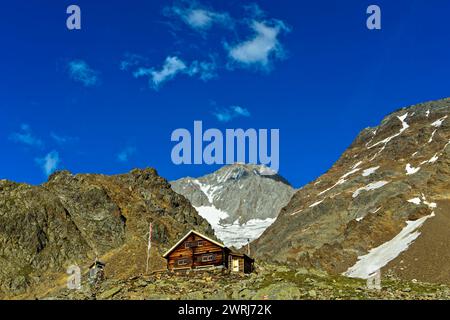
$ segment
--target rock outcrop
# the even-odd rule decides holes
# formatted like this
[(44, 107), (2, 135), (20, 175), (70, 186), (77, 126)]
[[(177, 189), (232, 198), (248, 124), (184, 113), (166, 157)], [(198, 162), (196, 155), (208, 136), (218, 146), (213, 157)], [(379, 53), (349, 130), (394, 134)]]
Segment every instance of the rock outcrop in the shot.
[(145, 267), (149, 222), (153, 223), (153, 248), (151, 254), (151, 271), (165, 266), (160, 254), (165, 250), (187, 231), (193, 228), (214, 238), (213, 230), (207, 221), (201, 217), (184, 197), (172, 191), (169, 183), (158, 175), (154, 169), (132, 170), (126, 174), (110, 176), (93, 174), (83, 174), (73, 175), (66, 171), (58, 172), (49, 177), (49, 181), (39, 186), (16, 183), (4, 180), (0, 181), (0, 296), (10, 297), (29, 292), (41, 287), (45, 288), (65, 279), (66, 268), (71, 265), (80, 265), (85, 273), (88, 264), (98, 257), (107, 263), (107, 272), (110, 276), (118, 279), (144, 272)]

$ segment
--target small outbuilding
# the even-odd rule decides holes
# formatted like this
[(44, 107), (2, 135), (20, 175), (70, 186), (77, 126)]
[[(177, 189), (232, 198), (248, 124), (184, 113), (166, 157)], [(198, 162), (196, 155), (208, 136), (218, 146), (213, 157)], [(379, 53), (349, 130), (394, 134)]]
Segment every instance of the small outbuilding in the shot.
[(254, 259), (244, 254), (234, 252), (221, 243), (206, 236), (196, 231), (191, 230), (163, 255), (167, 262), (167, 269), (173, 271), (191, 269), (222, 268), (233, 272), (250, 273), (254, 270)]
[(93, 264), (89, 267), (89, 279), (90, 283), (98, 283), (104, 280), (105, 278), (105, 274), (104, 270), (105, 266), (105, 263), (101, 262), (100, 260), (96, 259)]

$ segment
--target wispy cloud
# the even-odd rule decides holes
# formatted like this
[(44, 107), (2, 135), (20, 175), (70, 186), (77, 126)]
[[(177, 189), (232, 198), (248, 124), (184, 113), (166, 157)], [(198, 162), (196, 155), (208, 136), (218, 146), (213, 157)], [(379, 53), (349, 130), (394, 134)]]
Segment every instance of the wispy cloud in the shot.
[(191, 77), (196, 76), (205, 81), (212, 79), (216, 76), (216, 64), (214, 60), (208, 61), (193, 61), (189, 66), (177, 56), (168, 56), (165, 61), (161, 69), (157, 70), (153, 68), (141, 67), (134, 71), (132, 75), (136, 78), (143, 77), (149, 77), (150, 87), (156, 90), (159, 89), (162, 84), (174, 78), (179, 74), (184, 74)]
[(266, 15), (265, 11), (261, 9), (261, 8), (258, 4), (253, 2), (245, 5), (243, 7), (246, 12), (246, 16), (251, 19), (261, 19), (265, 17)]
[(50, 136), (57, 144), (61, 145), (71, 143), (78, 141), (78, 139), (77, 137), (73, 137), (61, 135), (52, 132), (51, 131)]
[(117, 154), (117, 161), (122, 162), (128, 162), (131, 156), (133, 156), (136, 152), (136, 148), (134, 147), (127, 147)]
[(44, 144), (42, 140), (34, 136), (30, 127), (28, 124), (22, 124), (19, 132), (15, 132), (10, 135), (10, 140), (19, 143), (34, 147), (42, 147)]
[(197, 61), (197, 60), (192, 62), (189, 68), (188, 73), (190, 76), (198, 76), (201, 80), (206, 81), (207, 81), (216, 77), (217, 77), (217, 73), (216, 72), (217, 68), (217, 64), (213, 58), (211, 58), (211, 61)]
[(73, 60), (68, 63), (68, 69), (69, 75), (71, 79), (82, 84), (86, 87), (92, 87), (98, 85), (100, 82), (99, 73), (93, 69), (83, 60)]
[(233, 20), (228, 13), (224, 12), (218, 12), (206, 7), (202, 6), (195, 1), (190, 2), (192, 3), (186, 4), (186, 3), (164, 8), (164, 14), (169, 17), (174, 17), (178, 18), (187, 25), (194, 30), (199, 32), (203, 32), (208, 30), (214, 25), (219, 25), (228, 28), (232, 28), (234, 24)]
[(146, 62), (147, 60), (146, 58), (140, 55), (131, 53), (126, 53), (123, 58), (120, 62), (120, 70), (124, 71), (128, 71), (132, 68), (139, 66), (141, 64)]
[(250, 112), (245, 108), (238, 106), (231, 106), (227, 108), (218, 109), (213, 113), (217, 120), (221, 122), (228, 122), (236, 118), (241, 117), (250, 117)]
[[(167, 82), (176, 78), (181, 75), (198, 78), (205, 81), (218, 77), (218, 71), (225, 69), (232, 70), (239, 67), (266, 71), (270, 71), (273, 67), (273, 62), (286, 56), (284, 48), (280, 41), (281, 35), (290, 32), (290, 28), (282, 21), (269, 18), (266, 14), (256, 3), (242, 4), (243, 12), (240, 17), (232, 17), (226, 12), (220, 12), (201, 4), (196, 0), (179, 0), (172, 6), (165, 7), (163, 13), (170, 18), (169, 24), (186, 34), (186, 28), (180, 29), (180, 22), (197, 31), (204, 33), (210, 29), (216, 24), (220, 24), (229, 29), (224, 33), (223, 38), (229, 37), (228, 42), (221, 40), (214, 45), (212, 45), (204, 39), (203, 43), (185, 43), (190, 48), (196, 48), (198, 56), (194, 59), (184, 60), (184, 55), (167, 55), (161, 66), (148, 65), (148, 60), (139, 54), (126, 54), (120, 65), (120, 69), (131, 72), (135, 78), (148, 78), (150, 88), (158, 90)], [(245, 36), (236, 40), (236, 35), (243, 31)], [(176, 39), (183, 44), (184, 35), (178, 39), (178, 34)], [(215, 51), (222, 46), (223, 51)], [(192, 56), (190, 52), (186, 56)]]
[(59, 153), (55, 151), (52, 151), (42, 158), (37, 158), (35, 159), (36, 163), (40, 166), (43, 172), (48, 176), (54, 172), (58, 167), (60, 163), (60, 160)]
[(271, 69), (271, 64), (273, 59), (282, 58), (284, 57), (285, 51), (278, 38), (282, 32), (289, 32), (290, 30), (282, 21), (278, 20), (266, 21), (262, 22), (254, 20), (251, 23), (251, 28), (255, 34), (249, 39), (231, 46), (227, 44), (225, 44), (230, 59), (234, 62), (243, 67), (259, 68), (267, 71)]
[(150, 77), (152, 87), (156, 89), (163, 83), (174, 78), (177, 74), (186, 70), (187, 66), (182, 60), (175, 56), (170, 56), (166, 58), (163, 67), (159, 70), (155, 70), (151, 68), (141, 68), (136, 72), (134, 74), (135, 77), (148, 76)]

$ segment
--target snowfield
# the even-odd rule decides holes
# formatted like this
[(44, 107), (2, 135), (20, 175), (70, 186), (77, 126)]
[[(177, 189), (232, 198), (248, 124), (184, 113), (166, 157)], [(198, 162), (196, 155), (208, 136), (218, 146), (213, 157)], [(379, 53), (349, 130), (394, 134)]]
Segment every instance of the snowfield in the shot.
[(244, 224), (240, 225), (237, 220), (232, 224), (221, 224), (220, 221), (228, 217), (227, 213), (212, 206), (203, 206), (194, 208), (198, 211), (199, 215), (206, 219), (211, 225), (217, 237), (223, 242), (225, 246), (232, 246), (239, 248), (247, 244), (249, 239), (252, 241), (258, 238), (276, 219), (268, 218), (264, 220), (258, 219), (253, 219)]
[(421, 199), (417, 197), (409, 200), (407, 201), (410, 203), (414, 203), (412, 204), (420, 205), (421, 203)]
[(407, 113), (402, 116), (400, 116), (396, 117), (401, 121), (402, 125), (402, 127), (399, 132), (391, 136), (372, 145), (367, 147), (369, 149), (370, 149), (381, 144), (384, 144), (383, 149), (384, 149), (387, 143), (388, 143), (393, 139), (401, 134), (407, 129), (409, 128), (409, 126), (405, 121), (405, 120), (408, 116), (408, 113)]
[(439, 127), (443, 124), (443, 121), (449, 116), (444, 116), (444, 117), (438, 120), (431, 124), (431, 126), (438, 128)]
[(405, 168), (406, 172), (406, 175), (411, 175), (416, 173), (421, 169), (420, 167), (414, 168), (416, 167), (413, 167), (408, 163)]
[(334, 184), (334, 185), (323, 191), (318, 194), (319, 196), (331, 190), (337, 186), (343, 184), (348, 181), (346, 179), (342, 179), (342, 178), (338, 180), (339, 181)]
[(437, 131), (437, 129), (433, 131), (431, 136), (428, 142), (429, 143), (431, 143), (432, 142), (435, 135)]
[(199, 207), (195, 207), (195, 208), (199, 214), (201, 216), (209, 222), (214, 229), (214, 225), (219, 225), (221, 219), (226, 219), (229, 215), (225, 212), (221, 210), (220, 210), (213, 206), (203, 206)]
[(371, 175), (377, 171), (380, 167), (378, 166), (376, 167), (374, 167), (366, 169), (363, 171), (362, 176), (366, 177)]
[(409, 248), (410, 244), (420, 236), (420, 232), (418, 230), (425, 222), (429, 218), (434, 217), (434, 212), (431, 215), (423, 217), (415, 221), (407, 221), (407, 226), (394, 238), (378, 247), (373, 249), (366, 255), (358, 257), (358, 262), (344, 273), (344, 275), (349, 277), (367, 279), (379, 270), (397, 257), (403, 252)]
[(357, 189), (353, 194), (353, 198), (355, 198), (363, 191), (369, 191), (374, 190), (380, 188), (389, 183), (388, 181), (377, 181), (379, 182), (374, 182), (369, 184), (364, 187)]
[(401, 121), (402, 127), (399, 131), (399, 132), (387, 138), (369, 146), (370, 145), (366, 145), (367, 149), (371, 149), (376, 146), (381, 145), (382, 145), (381, 149), (369, 160), (372, 161), (385, 149), (387, 144), (393, 139), (400, 135), (406, 130), (410, 127), (409, 126), (407, 122), (405, 121), (408, 116), (408, 112), (402, 116), (397, 116), (398, 120), (400, 120)]
[(436, 153), (432, 158), (426, 161), (423, 161), (421, 164), (421, 165), (426, 164), (432, 164), (436, 162), (439, 158)]
[(433, 202), (431, 202), (431, 203), (427, 201), (425, 196), (422, 193), (422, 198), (417, 197), (412, 199), (408, 200), (409, 203), (414, 203), (412, 204), (420, 205), (423, 201), (423, 204), (427, 205), (430, 209), (435, 209), (437, 206), (437, 204)]
[(309, 207), (312, 208), (322, 203), (325, 199), (318, 201), (310, 205)]
[(202, 184), (201, 182), (196, 179), (192, 180), (192, 182), (199, 186), (200, 190), (207, 196), (209, 203), (213, 203), (215, 193), (220, 190), (220, 187), (216, 186), (217, 187), (214, 187), (207, 185)]

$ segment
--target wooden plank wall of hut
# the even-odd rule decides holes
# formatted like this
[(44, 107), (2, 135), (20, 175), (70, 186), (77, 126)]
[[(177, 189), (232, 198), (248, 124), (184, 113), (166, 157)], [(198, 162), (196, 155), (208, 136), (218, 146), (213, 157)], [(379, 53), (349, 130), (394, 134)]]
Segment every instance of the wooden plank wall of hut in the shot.
[[(223, 265), (225, 254), (224, 250), (220, 246), (201, 237), (195, 234), (192, 234), (187, 238), (173, 251), (169, 254), (168, 261), (168, 268), (170, 269), (188, 267), (195, 267), (212, 265), (216, 266)], [(213, 260), (208, 259), (202, 260), (202, 256), (208, 256), (213, 254)], [(183, 265), (177, 262), (182, 259)]]

